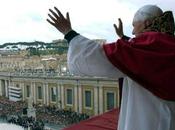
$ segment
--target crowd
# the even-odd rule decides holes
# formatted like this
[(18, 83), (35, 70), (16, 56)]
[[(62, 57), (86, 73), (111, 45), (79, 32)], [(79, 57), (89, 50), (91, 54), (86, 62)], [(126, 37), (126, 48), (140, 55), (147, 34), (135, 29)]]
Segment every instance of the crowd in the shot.
[(47, 123), (59, 125), (66, 126), (76, 123), (89, 118), (90, 117), (86, 114), (84, 114), (76, 112), (69, 110), (59, 109), (54, 106), (48, 106), (34, 105), (34, 107), (36, 110), (36, 122), (33, 118), (29, 118), (24, 114), (27, 114), (23, 111), (26, 110), (27, 106), (27, 102), (21, 101), (16, 102), (10, 101), (6, 98), (2, 98), (1, 96), (0, 101), (0, 118), (6, 120), (10, 123), (12, 123), (25, 127), (25, 128), (29, 126), (33, 128), (32, 130), (35, 130), (35, 128), (39, 128), (37, 130), (40, 128), (44, 127), (44, 124)]
[(9, 117), (11, 115), (22, 115), (23, 108), (27, 106), (27, 103), (22, 101), (21, 102), (17, 102), (9, 101), (9, 99), (2, 97), (0, 97), (0, 118), (2, 119), (6, 119), (7, 121), (7, 117)]
[(61, 125), (65, 125), (65, 126), (79, 122), (82, 120), (88, 119), (89, 117), (90, 116), (84, 113), (80, 113), (76, 112), (70, 110), (58, 109), (57, 108), (53, 106), (54, 107), (48, 106), (35, 106), (35, 107), (37, 111), (37, 119), (44, 120), (44, 122), (47, 122), (56, 124)]
[(29, 128), (33, 130), (43, 130), (44, 129), (44, 125), (43, 121), (40, 120), (36, 121), (35, 118), (31, 117), (23, 116), (12, 116), (8, 121), (8, 123), (11, 123), (22, 126), (24, 128)]

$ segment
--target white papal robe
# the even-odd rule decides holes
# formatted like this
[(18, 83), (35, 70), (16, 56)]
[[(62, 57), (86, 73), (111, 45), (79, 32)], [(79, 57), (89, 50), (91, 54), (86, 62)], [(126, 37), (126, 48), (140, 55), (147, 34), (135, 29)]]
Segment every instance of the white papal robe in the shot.
[(75, 75), (84, 76), (96, 76), (112, 78), (117, 78), (124, 77), (121, 106), (118, 126), (118, 130), (175, 130), (175, 102), (163, 100), (154, 95), (146, 89), (139, 84), (128, 77), (111, 64), (107, 58), (104, 52), (102, 45), (86, 38), (80, 35), (76, 35), (69, 43), (68, 58), (68, 65), (70, 72)]

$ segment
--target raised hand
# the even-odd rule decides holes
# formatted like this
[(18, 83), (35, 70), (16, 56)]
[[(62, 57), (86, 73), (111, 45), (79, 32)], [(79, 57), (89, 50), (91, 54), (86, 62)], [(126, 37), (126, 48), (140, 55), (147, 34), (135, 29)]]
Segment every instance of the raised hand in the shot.
[(67, 11), (66, 15), (66, 19), (59, 10), (55, 7), (54, 6), (55, 11), (54, 11), (51, 9), (49, 9), (49, 10), (51, 14), (48, 14), (48, 15), (51, 20), (47, 19), (48, 22), (52, 25), (58, 30), (65, 35), (66, 34), (71, 30), (72, 30), (71, 24), (69, 16), (69, 14)]
[(117, 35), (121, 38), (124, 36), (123, 31), (123, 25), (121, 19), (120, 18), (118, 19), (119, 23), (118, 28), (116, 24), (114, 24), (114, 27)]

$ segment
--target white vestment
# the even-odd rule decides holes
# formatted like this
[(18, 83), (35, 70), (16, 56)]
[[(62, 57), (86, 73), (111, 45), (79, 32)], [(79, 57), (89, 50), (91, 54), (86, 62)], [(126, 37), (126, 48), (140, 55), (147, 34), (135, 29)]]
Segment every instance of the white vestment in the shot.
[(113, 78), (117, 78), (124, 77), (122, 96), (121, 108), (120, 113), (118, 126), (118, 130), (175, 130), (175, 102), (163, 100), (154, 95), (149, 91), (125, 75), (110, 63), (105, 54), (102, 45), (86, 38), (80, 35), (78, 35), (71, 40), (69, 44), (68, 57), (68, 65), (70, 72), (75, 75), (86, 76), (95, 76)]

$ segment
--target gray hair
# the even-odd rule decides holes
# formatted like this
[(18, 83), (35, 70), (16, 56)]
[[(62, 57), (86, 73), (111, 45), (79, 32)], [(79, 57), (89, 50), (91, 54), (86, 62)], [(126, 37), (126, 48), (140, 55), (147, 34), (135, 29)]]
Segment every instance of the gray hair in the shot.
[(135, 13), (133, 20), (133, 22), (142, 21), (149, 20), (147, 19), (152, 20), (154, 18), (159, 16), (163, 14), (163, 12), (158, 6), (154, 5), (146, 5), (142, 7)]

